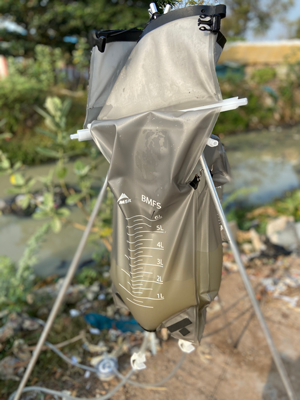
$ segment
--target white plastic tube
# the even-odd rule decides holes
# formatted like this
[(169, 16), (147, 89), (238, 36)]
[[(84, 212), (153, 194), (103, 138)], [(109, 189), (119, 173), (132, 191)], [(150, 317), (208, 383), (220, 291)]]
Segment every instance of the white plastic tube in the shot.
[(237, 109), (236, 108), (249, 104), (248, 103), (248, 98), (238, 99), (238, 97), (233, 97), (235, 98), (231, 98), (224, 100), (221, 102), (209, 105), (183, 110), (182, 111), (184, 112), (197, 111), (216, 108), (221, 107), (220, 113), (221, 112)]
[[(248, 102), (247, 98), (239, 99), (237, 98), (239, 97), (233, 97), (235, 98), (230, 98), (214, 104), (198, 107), (184, 110), (180, 110), (183, 112), (198, 111), (219, 108), (221, 108), (220, 112), (223, 112), (232, 110), (236, 109), (241, 106), (247, 105), (249, 103)], [(91, 124), (88, 124), (87, 129), (84, 129), (78, 130), (76, 134), (69, 135), (72, 140), (77, 139), (81, 141), (93, 140), (90, 132)]]
[(78, 139), (78, 141), (83, 141), (92, 140), (92, 135), (91, 137), (90, 129), (80, 129), (82, 130), (77, 130), (77, 133), (75, 134), (70, 135), (71, 140)]

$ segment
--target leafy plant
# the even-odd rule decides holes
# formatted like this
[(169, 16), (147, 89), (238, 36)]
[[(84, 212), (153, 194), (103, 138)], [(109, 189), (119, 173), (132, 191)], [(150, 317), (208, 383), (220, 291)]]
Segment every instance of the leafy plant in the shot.
[(265, 234), (267, 224), (272, 218), (282, 216), (291, 216), (295, 218), (295, 221), (300, 221), (300, 189), (285, 194), (284, 198), (275, 200), (269, 204), (261, 206), (257, 208), (251, 207), (243, 208), (236, 206), (229, 209), (227, 201), (227, 211), (226, 213), (228, 220), (237, 220), (240, 229), (247, 230), (255, 225), (257, 231), (261, 234)]
[[(96, 221), (93, 232), (91, 235), (90, 240), (96, 244), (102, 241), (109, 252), (110, 252), (112, 248), (112, 224), (113, 204), (114, 198), (113, 194), (109, 188), (107, 189), (106, 200), (102, 204), (100, 208), (99, 217)], [(90, 209), (94, 207), (95, 200), (93, 200), (90, 205)]]
[(84, 267), (76, 276), (76, 282), (77, 282), (86, 286), (88, 286), (92, 285), (95, 280), (96, 280), (98, 275), (97, 271), (93, 268), (89, 267)]
[[(6, 153), (4, 153), (0, 148), (0, 175), (7, 173), (11, 168), (11, 163)], [(4, 140), (9, 140), (12, 136), (12, 134), (10, 133), (4, 133), (0, 134), (0, 142)], [(0, 121), (0, 127), (4, 126), (6, 122), (6, 119), (4, 119)]]
[(33, 219), (45, 219), (50, 218), (51, 220), (50, 225), (53, 231), (53, 232), (57, 233), (61, 230), (62, 222), (65, 222), (67, 216), (69, 216), (70, 212), (66, 207), (56, 208), (54, 200), (53, 193), (49, 192), (46, 192), (43, 197), (42, 203), (38, 203), (39, 207), (33, 215)]
[(35, 104), (42, 104), (50, 87), (54, 85), (58, 79), (55, 70), (60, 62), (62, 54), (60, 49), (56, 49), (43, 45), (38, 45), (35, 47), (34, 58), (24, 59), (17, 59), (12, 57), (8, 57), (8, 65), (9, 75), (0, 80), (0, 105), (2, 116), (5, 117), (7, 126), (10, 131), (14, 133), (19, 129), (19, 124), (24, 124), (30, 127), (36, 118), (33, 108)]
[(22, 305), (26, 302), (26, 298), (32, 289), (35, 276), (34, 274), (33, 267), (38, 262), (37, 254), (41, 244), (45, 237), (49, 229), (50, 225), (46, 223), (39, 228), (32, 237), (28, 240), (24, 254), (18, 264), (18, 268), (9, 257), (0, 256), (0, 272), (1, 276), (0, 285), (0, 306), (1, 308), (5, 306), (11, 309), (17, 310), (21, 309)]

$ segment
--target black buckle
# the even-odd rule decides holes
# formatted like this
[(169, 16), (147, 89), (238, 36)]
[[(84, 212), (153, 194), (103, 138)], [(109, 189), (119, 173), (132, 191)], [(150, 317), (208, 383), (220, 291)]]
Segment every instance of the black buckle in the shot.
[(107, 39), (105, 36), (99, 36), (101, 37), (97, 38), (97, 44), (96, 44), (98, 48), (98, 50), (102, 53), (104, 53), (106, 45)]
[(215, 34), (219, 32), (220, 31), (221, 23), (221, 18), (219, 14), (217, 14), (210, 16), (203, 14), (202, 13), (199, 17), (198, 22), (199, 29), (202, 31), (207, 31), (211, 32)]

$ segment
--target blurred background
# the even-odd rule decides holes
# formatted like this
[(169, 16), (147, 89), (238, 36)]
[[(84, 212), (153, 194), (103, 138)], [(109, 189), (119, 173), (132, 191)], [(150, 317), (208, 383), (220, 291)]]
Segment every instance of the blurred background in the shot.
[[(85, 116), (89, 80), (90, 38), (92, 30), (143, 28), (148, 20), (148, 3), (143, 0), (40, 0), (0, 0), (0, 326), (0, 399), (6, 399), (15, 388), (41, 331), (31, 317), (46, 319), (78, 244), (108, 169), (108, 164), (92, 143), (71, 141), (68, 136), (82, 128)], [(248, 106), (220, 115), (214, 131), (222, 140), (232, 169), (232, 181), (225, 189), (223, 206), (264, 312), (273, 323), (271, 328), (296, 388), (300, 391), (300, 347), (296, 339), (299, 331), (300, 241), (300, 130), (300, 3), (292, 0), (226, 0), (228, 15), (222, 22), (222, 31), (227, 38), (227, 43), (217, 66), (217, 74), (224, 99), (237, 96), (248, 99)], [(223, 283), (219, 298), (210, 306), (208, 314), (214, 321), (212, 332), (220, 330), (220, 335), (208, 334), (180, 379), (193, 379), (193, 370), (208, 374), (205, 384), (200, 385), (196, 376), (190, 383), (194, 391), (189, 398), (240, 399), (242, 391), (245, 399), (285, 399), (285, 392), (271, 360), (259, 327), (249, 308), (230, 248), (224, 243)], [(108, 191), (63, 308), (50, 335), (51, 342), (60, 343), (80, 335), (80, 344), (66, 345), (64, 351), (80, 360), (98, 357), (105, 351), (115, 351), (127, 367), (126, 357), (141, 340), (143, 334), (117, 329), (114, 322), (122, 317), (131, 318), (125, 310), (118, 312), (114, 307), (110, 290), (109, 269), (112, 240), (112, 194)], [(109, 385), (83, 377), (75, 366), (64, 371), (64, 363), (55, 355), (46, 350), (40, 357), (39, 368), (34, 371), (30, 382), (67, 388), (70, 392), (88, 396), (104, 394)], [(164, 331), (157, 342), (159, 360), (150, 362), (167, 370), (179, 354)], [(182, 398), (181, 384), (176, 390), (170, 386), (161, 391), (146, 391), (145, 398)], [(170, 3), (174, 8), (204, 3), (191, 0)], [(127, 396), (123, 392), (115, 398), (134, 398), (144, 392), (133, 389)], [(91, 312), (98, 313), (92, 328), (86, 315)], [(224, 313), (233, 301), (239, 302), (236, 309)], [(103, 325), (102, 315), (110, 318), (110, 325)], [(157, 5), (162, 7), (167, 3), (162, 1)], [(249, 395), (243, 392), (249, 385)]]

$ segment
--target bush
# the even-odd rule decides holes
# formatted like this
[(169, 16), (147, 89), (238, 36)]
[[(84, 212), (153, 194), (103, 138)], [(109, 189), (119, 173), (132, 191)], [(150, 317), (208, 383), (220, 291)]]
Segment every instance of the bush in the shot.
[(270, 93), (267, 93), (264, 88), (244, 79), (237, 81), (233, 79), (228, 80), (226, 77), (224, 79), (220, 79), (220, 85), (222, 93), (224, 99), (237, 96), (241, 98), (247, 97), (248, 101), (248, 105), (226, 113), (221, 113), (217, 122), (214, 132), (216, 134), (224, 134), (240, 132), (252, 129), (259, 129), (274, 124), (274, 113), (277, 107)]
[(263, 84), (267, 83), (276, 78), (276, 71), (274, 68), (270, 67), (266, 67), (257, 70), (253, 72), (251, 77), (254, 82), (258, 84)]
[[(36, 127), (47, 129), (45, 124), (38, 115), (35, 109), (29, 111), (32, 115), (31, 122), (35, 125), (31, 128), (24, 126), (22, 127), (18, 126), (16, 132), (11, 139), (3, 140), (1, 143), (1, 149), (6, 154), (13, 164), (19, 161), (26, 165), (39, 165), (46, 162), (49, 162), (49, 157), (36, 151), (36, 148), (41, 146), (43, 147), (52, 146), (52, 140), (48, 137), (40, 134), (35, 131)], [(66, 128), (72, 133), (76, 133), (76, 130), (82, 128), (82, 121), (84, 120), (85, 112), (86, 97), (85, 95), (81, 97), (74, 97), (68, 117)], [(79, 142), (76, 140), (69, 140), (67, 146), (67, 152), (81, 152), (81, 154), (85, 154), (85, 149), (89, 148), (91, 142)], [(5, 124), (1, 129), (4, 133), (9, 130), (6, 122)], [(69, 97), (63, 96), (61, 101), (64, 101)], [(44, 98), (39, 107), (42, 107), (45, 102)], [(49, 91), (44, 93), (46, 98), (49, 94)]]
[(21, 125), (31, 127), (36, 120), (37, 122), (36, 114), (33, 108), (34, 104), (42, 104), (46, 97), (46, 92), (44, 84), (28, 77), (17, 74), (13, 74), (8, 77), (0, 81), (0, 99), (1, 117), (6, 120), (6, 130), (15, 133)]
[(45, 100), (47, 92), (56, 82), (55, 69), (58, 65), (62, 56), (60, 49), (55, 49), (42, 45), (38, 45), (35, 49), (35, 59), (18, 59), (12, 57), (8, 58), (8, 62), (9, 76), (4, 79), (0, 80), (0, 100), (1, 118), (6, 118), (6, 129), (14, 133), (23, 126), (30, 128), (39, 121), (39, 118), (34, 110), (34, 105), (42, 105)]

